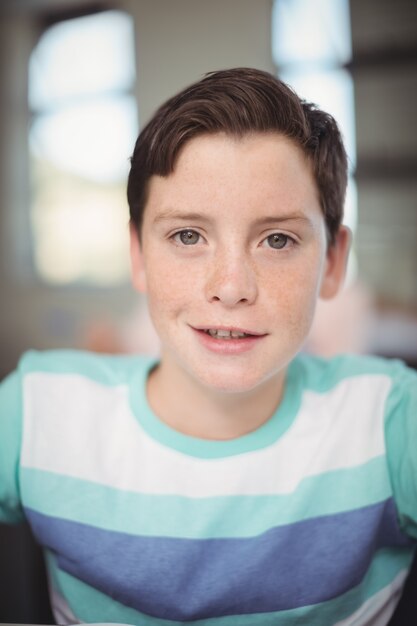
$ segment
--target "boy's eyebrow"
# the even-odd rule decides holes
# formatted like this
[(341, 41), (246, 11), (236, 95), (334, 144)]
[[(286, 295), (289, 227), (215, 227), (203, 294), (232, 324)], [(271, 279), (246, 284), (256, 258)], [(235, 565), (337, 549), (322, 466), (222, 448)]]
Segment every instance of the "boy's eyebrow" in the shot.
[(261, 226), (278, 223), (290, 221), (297, 221), (304, 222), (311, 225), (313, 221), (306, 214), (299, 212), (294, 212), (281, 215), (273, 215), (257, 218), (254, 222), (254, 226)]
[[(167, 220), (181, 220), (185, 222), (198, 221), (209, 222), (213, 220), (203, 214), (196, 212), (184, 212), (172, 209), (173, 210), (166, 210), (155, 216), (154, 223), (158, 223)], [(297, 221), (306, 222), (307, 224), (311, 224), (311, 219), (305, 214), (301, 212), (296, 212), (280, 215), (273, 215), (261, 217), (254, 220), (253, 225), (256, 226), (261, 226), (289, 221)]]
[(154, 223), (156, 223), (167, 220), (172, 220), (195, 221), (200, 221), (209, 222), (210, 220), (208, 217), (196, 212), (184, 212), (172, 209), (172, 210), (168, 209), (156, 215), (154, 219)]

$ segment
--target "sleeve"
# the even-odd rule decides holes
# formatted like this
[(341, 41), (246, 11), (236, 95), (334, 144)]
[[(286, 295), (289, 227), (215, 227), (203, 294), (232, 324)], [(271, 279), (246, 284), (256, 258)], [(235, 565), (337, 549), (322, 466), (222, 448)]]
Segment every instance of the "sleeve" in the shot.
[(19, 467), (22, 421), (22, 404), (20, 375), (17, 370), (0, 383), (0, 522), (15, 523), (24, 520), (24, 515), (20, 501), (19, 478)]
[(412, 537), (417, 538), (417, 373), (398, 363), (390, 394), (387, 401), (385, 428), (388, 466), (400, 523), (403, 530)]

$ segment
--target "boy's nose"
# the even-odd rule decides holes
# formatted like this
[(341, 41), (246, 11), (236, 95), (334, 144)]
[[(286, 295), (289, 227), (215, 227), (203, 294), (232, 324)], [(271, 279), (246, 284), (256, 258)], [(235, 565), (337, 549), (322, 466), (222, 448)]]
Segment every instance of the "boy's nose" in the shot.
[(213, 302), (220, 302), (227, 307), (233, 307), (239, 304), (252, 304), (256, 299), (258, 291), (256, 277), (254, 270), (247, 261), (241, 258), (227, 259), (223, 257), (216, 260), (207, 277), (206, 284), (206, 296), (208, 301)]

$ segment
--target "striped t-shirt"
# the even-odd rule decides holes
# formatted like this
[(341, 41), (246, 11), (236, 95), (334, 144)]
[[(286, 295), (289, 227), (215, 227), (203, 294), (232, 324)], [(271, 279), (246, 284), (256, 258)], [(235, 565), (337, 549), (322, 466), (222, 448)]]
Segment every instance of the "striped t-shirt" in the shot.
[(199, 440), (171, 429), (154, 415), (146, 401), (146, 378), (155, 361), (140, 357), (101, 356), (68, 351), (25, 354), (18, 369), (0, 385), (0, 521), (12, 522), (27, 518), (46, 555), (56, 623), (113, 622), (154, 626), (172, 626), (185, 623), (209, 626), (342, 626), (385, 625), (395, 606), (412, 559), (417, 531), (417, 375), (399, 363), (370, 358), (340, 357), (328, 361), (304, 355), (296, 358), (288, 369), (283, 400), (274, 415), (256, 431), (229, 441)]

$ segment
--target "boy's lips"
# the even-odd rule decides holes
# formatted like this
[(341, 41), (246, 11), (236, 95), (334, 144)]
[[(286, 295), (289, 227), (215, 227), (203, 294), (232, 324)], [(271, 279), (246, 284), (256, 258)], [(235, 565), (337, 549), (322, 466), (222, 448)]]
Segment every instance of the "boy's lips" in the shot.
[(213, 352), (220, 354), (238, 354), (250, 350), (264, 338), (268, 334), (233, 326), (202, 326), (197, 327), (191, 326), (192, 330), (195, 332), (203, 346)]
[(217, 333), (223, 335), (227, 333), (237, 335), (243, 335), (257, 337), (261, 337), (266, 335), (268, 333), (264, 333), (235, 326), (222, 326), (224, 325), (216, 326), (209, 326), (205, 326), (191, 327), (197, 331), (202, 331), (213, 335)]

